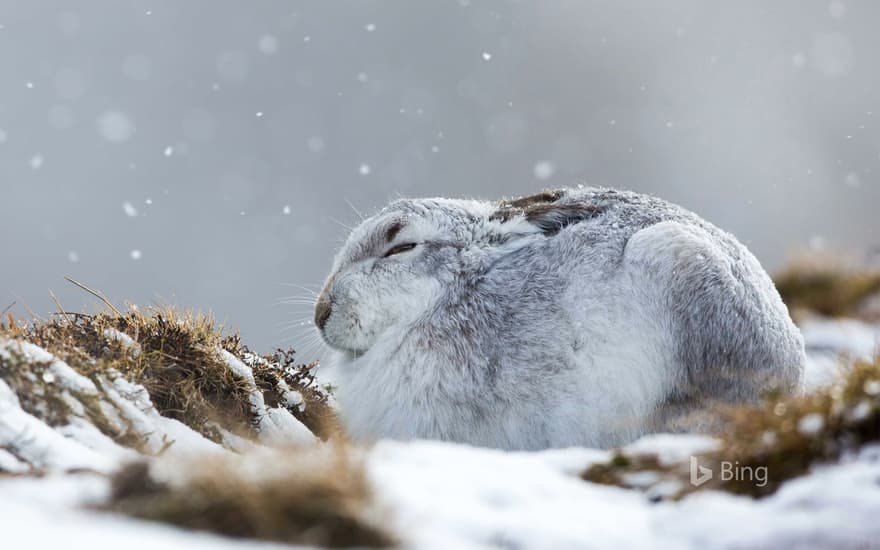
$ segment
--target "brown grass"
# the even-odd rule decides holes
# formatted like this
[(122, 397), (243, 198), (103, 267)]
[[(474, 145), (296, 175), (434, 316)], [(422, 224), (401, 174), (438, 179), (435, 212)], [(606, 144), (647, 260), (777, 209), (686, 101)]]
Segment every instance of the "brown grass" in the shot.
[[(317, 434), (326, 437), (338, 431), (336, 418), (327, 403), (327, 393), (315, 384), (311, 370), (315, 365), (296, 365), (292, 349), (262, 357), (249, 353), (236, 334), (224, 334), (209, 316), (166, 308), (153, 308), (144, 313), (134, 308), (123, 314), (109, 312), (92, 315), (65, 313), (44, 322), (35, 322), (25, 325), (16, 322), (0, 323), (0, 335), (27, 341), (44, 348), (101, 387), (103, 380), (122, 376), (145, 387), (155, 407), (162, 415), (177, 419), (214, 441), (220, 441), (217, 425), (244, 437), (254, 437), (256, 419), (250, 407), (245, 382), (234, 375), (220, 354), (222, 348), (239, 358), (252, 357), (247, 363), (253, 370), (258, 386), (271, 406), (278, 404), (278, 384), (280, 380), (303, 396), (303, 404), (287, 409)], [(43, 366), (13, 359), (0, 364), (0, 378), (6, 380), (17, 394), (26, 410), (53, 425), (66, 423), (70, 411), (54, 387), (48, 387), (42, 378)], [(109, 436), (128, 446), (138, 447), (125, 430), (112, 429), (95, 400), (81, 400), (95, 415), (89, 419)], [(121, 332), (135, 340), (138, 349), (134, 350), (110, 334), (108, 330)]]
[(175, 464), (171, 481), (155, 474), (147, 463), (133, 463), (115, 476), (109, 509), (137, 517), (238, 538), (251, 538), (297, 544), (336, 547), (385, 547), (393, 544), (393, 538), (381, 527), (382, 514), (376, 510), (363, 467), (342, 448), (332, 446), (326, 449), (289, 451), (242, 457), (214, 457), (187, 464)]
[(725, 461), (746, 468), (766, 467), (767, 483), (762, 487), (749, 480), (722, 481), (718, 477), (698, 488), (689, 484), (689, 463), (661, 465), (654, 455), (631, 455), (619, 450), (610, 461), (591, 466), (581, 476), (588, 481), (631, 488), (631, 474), (642, 472), (656, 472), (658, 480), (677, 481), (681, 488), (676, 497), (698, 490), (717, 489), (758, 497), (774, 493), (783, 482), (808, 473), (812, 465), (835, 461), (848, 451), (855, 451), (865, 444), (880, 441), (880, 360), (871, 363), (857, 363), (837, 385), (821, 389), (804, 396), (770, 400), (764, 406), (731, 408), (723, 411), (727, 419), (724, 430), (718, 435), (721, 445), (719, 451), (699, 455), (699, 463), (718, 472), (720, 462)]
[(773, 278), (783, 299), (793, 313), (811, 312), (833, 317), (866, 317), (870, 320), (880, 320), (880, 312), (867, 311), (865, 306), (870, 298), (880, 296), (880, 268), (866, 265), (865, 262), (842, 256), (814, 255), (794, 260)]

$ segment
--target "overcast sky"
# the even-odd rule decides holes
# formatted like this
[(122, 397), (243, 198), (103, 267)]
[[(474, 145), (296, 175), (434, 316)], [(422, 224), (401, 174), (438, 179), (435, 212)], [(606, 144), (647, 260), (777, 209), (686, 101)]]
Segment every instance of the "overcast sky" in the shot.
[(62, 280), (67, 274), (101, 290), (118, 303), (171, 303), (214, 312), (258, 351), (298, 344), (309, 306), (279, 304), (280, 299), (320, 286), (336, 248), (357, 216), (347, 203), (368, 214), (398, 195), (495, 197), (529, 193), (543, 187), (587, 183), (650, 192), (684, 205), (743, 239), (768, 267), (778, 266), (790, 251), (809, 243), (858, 248), (877, 247), (880, 156), (880, 3), (873, 1), (742, 0), (592, 1), (315, 1), (149, 0), (0, 0), (0, 208), (2, 255), (0, 308), (17, 299), (16, 316), (46, 315), (54, 309), (47, 290), (53, 289), (68, 310), (94, 310), (94, 300)]

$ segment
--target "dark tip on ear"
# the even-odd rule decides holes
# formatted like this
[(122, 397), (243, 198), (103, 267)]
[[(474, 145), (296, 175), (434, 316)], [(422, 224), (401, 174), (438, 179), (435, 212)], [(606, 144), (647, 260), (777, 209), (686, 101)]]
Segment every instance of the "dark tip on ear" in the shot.
[(540, 228), (543, 233), (548, 236), (554, 235), (567, 226), (592, 218), (602, 211), (594, 205), (585, 203), (574, 203), (563, 205), (538, 205), (526, 210), (525, 215), (527, 221)]
[(389, 243), (394, 239), (403, 227), (403, 224), (400, 222), (395, 222), (386, 230), (385, 237), (385, 241)]
[(502, 207), (525, 209), (535, 206), (553, 203), (559, 200), (564, 194), (564, 190), (545, 190), (543, 192), (533, 195), (510, 200), (505, 200), (500, 203)]
[(599, 208), (594, 205), (585, 202), (558, 204), (559, 199), (564, 196), (564, 190), (548, 190), (537, 194), (512, 200), (504, 200), (500, 202), (498, 209), (489, 219), (505, 222), (518, 215), (523, 215), (528, 222), (540, 228), (543, 233), (548, 236), (554, 235), (567, 226), (591, 218), (600, 212)]
[(530, 209), (540, 205), (552, 204), (560, 199), (564, 194), (564, 190), (547, 190), (540, 193), (524, 197), (513, 199), (504, 199), (499, 202), (498, 209), (490, 216), (490, 220), (498, 220), (505, 222), (519, 214), (524, 214)]

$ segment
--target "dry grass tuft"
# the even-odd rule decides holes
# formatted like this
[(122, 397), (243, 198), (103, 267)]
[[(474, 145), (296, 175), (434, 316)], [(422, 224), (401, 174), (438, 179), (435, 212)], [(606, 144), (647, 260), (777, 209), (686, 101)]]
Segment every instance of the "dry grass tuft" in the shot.
[(728, 412), (729, 421), (722, 439), (723, 445), (717, 456), (718, 460), (737, 460), (741, 466), (749, 467), (766, 466), (769, 477), (766, 487), (758, 487), (746, 482), (732, 480), (723, 484), (722, 488), (731, 492), (760, 496), (774, 492), (783, 481), (805, 474), (813, 464), (836, 460), (846, 452), (856, 450), (865, 444), (880, 441), (880, 360), (872, 363), (862, 362), (855, 364), (840, 383), (804, 396), (773, 401), (761, 408), (747, 408), (733, 409)]
[[(285, 406), (293, 415), (316, 435), (325, 441), (331, 438), (345, 439), (339, 418), (329, 402), (329, 394), (317, 384), (313, 370), (318, 363), (304, 365), (295, 363), (295, 354), (293, 350), (278, 350), (274, 353), (264, 356), (256, 356), (248, 351), (246, 347), (242, 347), (244, 358), (253, 371), (256, 383), (262, 392), (268, 406)], [(285, 404), (283, 389), (293, 389), (303, 398), (300, 405)]]
[[(218, 426), (244, 437), (253, 438), (258, 420), (251, 406), (248, 383), (230, 369), (220, 350), (226, 350), (245, 362), (252, 369), (259, 388), (270, 405), (280, 405), (280, 383), (302, 397), (300, 403), (282, 403), (288, 410), (317, 434), (325, 436), (338, 432), (338, 422), (327, 402), (329, 396), (315, 382), (311, 370), (315, 365), (295, 365), (293, 350), (262, 356), (254, 355), (242, 345), (237, 334), (225, 335), (210, 317), (192, 312), (180, 312), (170, 308), (152, 308), (145, 313), (133, 308), (123, 315), (115, 311), (90, 315), (65, 312), (45, 322), (35, 322), (25, 325), (16, 322), (0, 323), (0, 336), (27, 341), (42, 347), (99, 386), (120, 376), (144, 386), (159, 414), (181, 421), (213, 441), (221, 442)], [(43, 381), (44, 365), (32, 364), (10, 357), (0, 364), (0, 377), (9, 383), (27, 411), (53, 425), (65, 424), (71, 410), (56, 389)], [(138, 448), (138, 442), (131, 439), (128, 430), (115, 427), (102, 415), (99, 400), (80, 399), (90, 412), (89, 419), (106, 434), (125, 445)]]
[(49, 363), (31, 361), (13, 349), (9, 349), (0, 354), (0, 378), (8, 384), (16, 393), (22, 409), (32, 415), (39, 417), (50, 426), (59, 426), (67, 423), (72, 405), (57, 388), (53, 387), (51, 374), (48, 374)]
[(717, 474), (723, 461), (754, 472), (761, 467), (766, 474), (766, 482), (758, 484), (752, 479), (737, 479), (723, 480), (717, 475), (705, 484), (695, 487), (689, 483), (689, 463), (662, 465), (654, 455), (628, 455), (620, 450), (608, 463), (594, 464), (581, 475), (587, 481), (631, 488), (636, 486), (634, 479), (646, 480), (645, 473), (654, 474), (655, 480), (649, 486), (663, 481), (676, 483), (679, 489), (671, 496), (679, 497), (697, 490), (716, 489), (756, 497), (772, 494), (785, 481), (808, 473), (812, 465), (836, 461), (846, 452), (858, 450), (862, 445), (880, 441), (880, 360), (870, 363), (863, 362), (855, 365), (839, 383), (804, 396), (774, 399), (761, 406), (730, 408), (723, 412), (727, 419), (723, 433), (719, 434), (721, 444), (719, 450), (698, 456), (700, 465), (711, 468)]
[(212, 532), (233, 537), (267, 540), (298, 544), (335, 547), (387, 547), (393, 544), (393, 538), (380, 526), (381, 518), (374, 505), (363, 467), (342, 448), (333, 447), (319, 450), (278, 452), (244, 457), (213, 457), (188, 464), (174, 465), (172, 475), (165, 477), (155, 474), (147, 463), (134, 463), (116, 474), (109, 509), (140, 518), (168, 523), (186, 528)]
[(818, 256), (814, 255), (795, 260), (774, 278), (777, 287), (784, 301), (792, 312), (797, 315), (807, 311), (833, 317), (860, 317), (875, 321), (880, 320), (880, 307), (875, 312), (868, 302), (873, 298), (880, 298), (880, 268), (869, 266), (865, 262), (849, 258), (832, 256)]

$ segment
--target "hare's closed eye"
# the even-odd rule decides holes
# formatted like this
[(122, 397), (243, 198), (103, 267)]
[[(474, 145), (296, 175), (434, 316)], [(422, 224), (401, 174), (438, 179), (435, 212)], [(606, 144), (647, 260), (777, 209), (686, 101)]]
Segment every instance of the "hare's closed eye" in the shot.
[(391, 248), (384, 253), (383, 258), (387, 258), (387, 257), (402, 253), (414, 249), (417, 245), (417, 243), (402, 243), (404, 244), (397, 245)]

